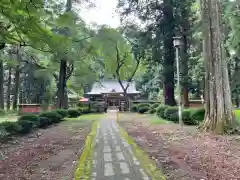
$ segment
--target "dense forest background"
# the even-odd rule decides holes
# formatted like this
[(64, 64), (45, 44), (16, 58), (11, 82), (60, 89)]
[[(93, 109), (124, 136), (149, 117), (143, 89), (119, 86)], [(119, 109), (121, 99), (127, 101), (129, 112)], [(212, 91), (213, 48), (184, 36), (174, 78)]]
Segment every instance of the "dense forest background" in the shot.
[[(86, 24), (78, 13), (83, 8), (94, 8), (94, 3), (89, 0), (81, 1), (25, 0), (2, 0), (0, 7), (0, 59), (0, 109), (16, 109), (18, 103), (33, 103), (50, 104), (55, 102), (58, 107), (68, 107), (68, 89), (72, 90), (81, 95), (90, 89), (93, 82), (103, 79), (109, 79), (136, 81), (138, 89), (142, 92), (142, 98), (153, 100), (158, 100), (167, 105), (176, 106), (176, 76), (175, 49), (173, 45), (173, 37), (178, 36), (183, 40), (180, 53), (180, 69), (181, 89), (184, 106), (188, 106), (189, 99), (200, 99), (202, 95), (206, 101), (214, 90), (208, 82), (214, 82), (216, 86), (215, 79), (224, 79), (220, 82), (226, 91), (230, 91), (225, 97), (231, 96), (230, 99), (223, 100), (225, 104), (232, 101), (234, 105), (239, 106), (240, 81), (238, 77), (240, 73), (240, 6), (239, 1), (229, 0), (201, 0), (165, 0), (161, 1), (155, 0), (145, 0), (141, 1), (131, 0), (119, 0), (116, 10), (121, 16), (121, 27), (114, 29), (106, 25)], [(209, 95), (205, 95), (206, 87)], [(226, 68), (228, 74), (224, 74)]]

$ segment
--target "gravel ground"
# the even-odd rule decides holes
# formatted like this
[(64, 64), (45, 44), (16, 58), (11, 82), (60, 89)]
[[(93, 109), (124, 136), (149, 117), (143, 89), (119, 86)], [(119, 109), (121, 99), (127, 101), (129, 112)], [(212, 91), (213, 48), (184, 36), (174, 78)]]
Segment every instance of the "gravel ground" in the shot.
[(85, 138), (90, 130), (91, 125), (91, 121), (66, 121), (52, 127), (34, 132), (27, 136), (17, 138), (16, 140), (9, 142), (5, 144), (0, 144), (0, 180), (5, 180), (68, 180), (72, 179), (76, 164), (76, 161), (78, 161), (82, 149), (85, 142)]
[(207, 133), (199, 133), (195, 127), (184, 127), (182, 131), (177, 124), (167, 124), (155, 125), (148, 123), (148, 116), (144, 115), (144, 116), (130, 114), (126, 114), (121, 116), (119, 124), (125, 128), (125, 129), (148, 154), (152, 158), (156, 160), (157, 164), (164, 172), (168, 180), (240, 180), (240, 136), (218, 136)]

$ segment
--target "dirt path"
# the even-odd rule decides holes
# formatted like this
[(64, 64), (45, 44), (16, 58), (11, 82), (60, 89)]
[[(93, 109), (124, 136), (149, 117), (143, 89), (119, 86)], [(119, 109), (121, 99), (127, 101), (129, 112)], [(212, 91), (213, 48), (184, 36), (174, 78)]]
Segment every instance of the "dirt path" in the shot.
[(86, 136), (90, 130), (91, 125), (91, 121), (66, 121), (48, 129), (40, 130), (29, 135), (30, 136), (21, 137), (14, 141), (10, 142), (6, 144), (0, 144), (0, 158), (0, 180), (31, 180), (33, 179), (38, 180), (72, 180), (76, 164), (76, 161), (80, 155), (85, 141)]
[(216, 136), (206, 133), (198, 133), (195, 127), (185, 127), (183, 131), (175, 124), (169, 124), (153, 125), (149, 123), (147, 116), (143, 116), (130, 114), (123, 114), (121, 117), (119, 122), (125, 129), (146, 152), (148, 152), (149, 156), (156, 160), (159, 167), (164, 170), (167, 180), (240, 180), (240, 175), (239, 171), (240, 167), (240, 136)]

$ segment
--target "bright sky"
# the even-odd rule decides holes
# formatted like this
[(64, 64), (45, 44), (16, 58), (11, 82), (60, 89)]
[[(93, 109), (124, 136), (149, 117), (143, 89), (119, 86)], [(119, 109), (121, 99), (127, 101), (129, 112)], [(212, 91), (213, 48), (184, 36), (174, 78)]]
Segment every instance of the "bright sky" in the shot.
[(105, 24), (110, 26), (114, 28), (118, 27), (120, 24), (120, 19), (119, 15), (115, 12), (115, 9), (117, 5), (117, 0), (95, 0), (96, 6), (96, 7), (89, 10), (83, 9), (81, 10), (80, 15), (85, 21), (87, 23), (95, 23), (99, 25), (101, 25)]

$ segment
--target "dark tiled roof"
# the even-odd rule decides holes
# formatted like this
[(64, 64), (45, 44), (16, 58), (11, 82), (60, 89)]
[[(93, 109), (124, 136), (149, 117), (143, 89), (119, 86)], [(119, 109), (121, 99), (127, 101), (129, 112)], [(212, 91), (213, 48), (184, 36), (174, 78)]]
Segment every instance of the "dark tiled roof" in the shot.
[[(110, 93), (112, 92), (117, 93), (123, 93), (123, 91), (118, 81), (114, 80), (106, 80), (108, 81), (95, 82), (93, 85), (91, 92), (85, 94), (93, 94)], [(131, 82), (127, 90), (127, 93), (130, 94), (138, 93), (140, 92), (136, 90), (135, 82)], [(127, 86), (127, 82), (125, 81), (123, 81), (123, 86), (125, 87)]]

